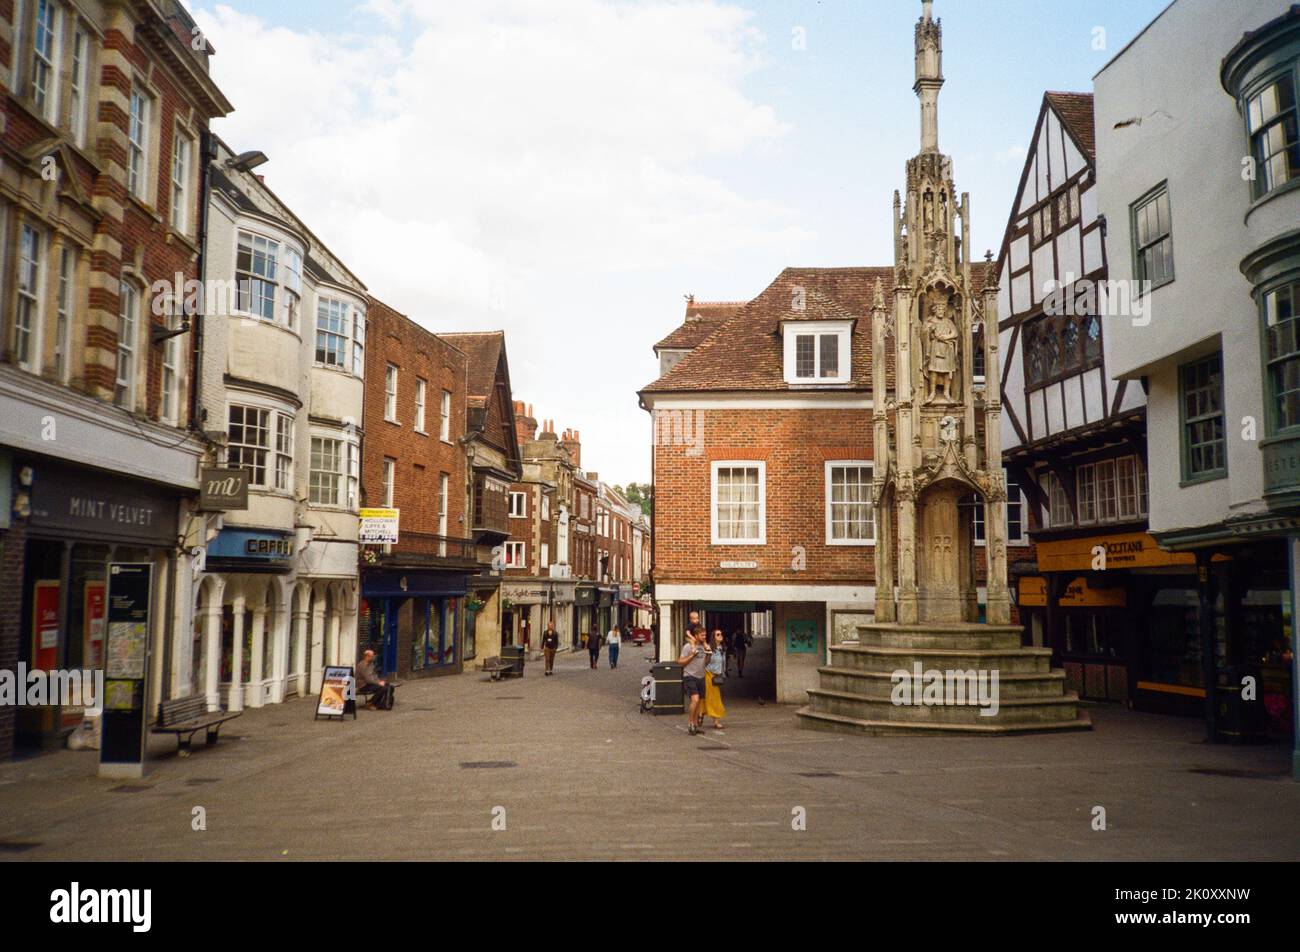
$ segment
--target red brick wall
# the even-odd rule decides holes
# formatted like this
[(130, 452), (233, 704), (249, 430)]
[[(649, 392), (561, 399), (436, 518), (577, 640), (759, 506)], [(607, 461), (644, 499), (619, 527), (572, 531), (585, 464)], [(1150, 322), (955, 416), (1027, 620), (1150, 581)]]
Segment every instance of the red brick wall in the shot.
[[(466, 521), (466, 458), (458, 440), (466, 434), (466, 397), (467, 359), (458, 349), (389, 307), (371, 297), (368, 312), (361, 495), (364, 506), (383, 506), (384, 457), (397, 460), (393, 504), (401, 510), (399, 540), (394, 552), (422, 552), (429, 548), (414, 539), (403, 539), (404, 533), (439, 533), (438, 497), (440, 473), (449, 474), (447, 536), (463, 538), (469, 535)], [(397, 424), (384, 420), (385, 370), (389, 363), (398, 366)], [(416, 378), (426, 379), (425, 435), (415, 432)], [(450, 444), (439, 439), (441, 391), (451, 392)], [(424, 467), (422, 476), (415, 468)]]
[[(655, 447), (656, 555), (656, 582), (661, 583), (718, 581), (813, 584), (874, 581), (873, 548), (825, 545), (825, 461), (829, 459), (872, 459), (869, 420), (861, 410), (704, 410), (702, 452), (689, 445), (660, 445)], [(766, 546), (712, 545), (710, 516), (712, 461), (733, 459), (766, 461)], [(723, 570), (720, 561), (757, 561), (757, 570)], [(792, 547), (802, 546), (806, 554), (806, 569), (793, 569)]]

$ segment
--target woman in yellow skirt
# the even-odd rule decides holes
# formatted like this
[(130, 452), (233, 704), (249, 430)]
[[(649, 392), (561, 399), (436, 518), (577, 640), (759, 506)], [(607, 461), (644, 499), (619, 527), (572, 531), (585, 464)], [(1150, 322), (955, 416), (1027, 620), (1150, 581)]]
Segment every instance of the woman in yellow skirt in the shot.
[(713, 649), (705, 673), (705, 695), (701, 710), (700, 721), (702, 726), (704, 717), (712, 717), (714, 721), (713, 727), (720, 730), (723, 726), (722, 721), (726, 714), (720, 687), (724, 679), (724, 669), (726, 654), (723, 633), (719, 630), (715, 630), (712, 637)]

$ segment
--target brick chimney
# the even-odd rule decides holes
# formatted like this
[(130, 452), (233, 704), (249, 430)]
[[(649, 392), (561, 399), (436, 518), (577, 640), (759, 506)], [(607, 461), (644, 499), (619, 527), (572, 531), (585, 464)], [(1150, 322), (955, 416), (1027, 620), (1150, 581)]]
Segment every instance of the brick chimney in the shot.
[(554, 430), (554, 425), (553, 420), (545, 420), (542, 424), (541, 432), (537, 435), (539, 440), (546, 440), (553, 441), (557, 440), (557, 435)]
[(560, 446), (566, 450), (572, 463), (576, 468), (580, 469), (581, 465), (581, 458), (580, 460), (581, 448), (580, 439), (578, 431), (570, 429), (566, 429), (560, 441)]
[(537, 428), (537, 421), (533, 415), (533, 406), (525, 405), (523, 401), (515, 400), (514, 409), (518, 443), (521, 447), (526, 443), (535, 439)]

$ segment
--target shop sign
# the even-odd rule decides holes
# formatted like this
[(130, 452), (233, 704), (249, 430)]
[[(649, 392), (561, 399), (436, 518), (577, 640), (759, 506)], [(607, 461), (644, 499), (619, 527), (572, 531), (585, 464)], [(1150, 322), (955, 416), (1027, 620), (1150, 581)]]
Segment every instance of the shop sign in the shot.
[(543, 586), (535, 586), (508, 584), (502, 584), (501, 589), (502, 597), (516, 603), (526, 603), (546, 601), (548, 596), (548, 589)]
[(759, 567), (757, 561), (721, 561), (719, 567), (722, 569), (755, 569)]
[(249, 480), (247, 470), (240, 468), (206, 468), (201, 470), (199, 510), (204, 511), (224, 511), (243, 510), (247, 508)]
[(1262, 446), (1264, 485), (1265, 492), (1269, 492), (1300, 487), (1300, 439), (1293, 438), (1269, 442)]
[(39, 580), (34, 583), (32, 603), (32, 649), (33, 667), (48, 671), (58, 668), (60, 584), (59, 580)]
[(103, 704), (100, 773), (107, 776), (142, 775), (145, 744), (144, 686), (147, 678), (148, 639), (151, 620), (152, 564), (146, 563), (110, 563), (108, 569), (107, 616), (105, 655), (105, 694)]
[(321, 717), (336, 717), (342, 719), (346, 713), (351, 713), (356, 718), (355, 701), (356, 694), (354, 669), (349, 666), (326, 666), (323, 672), (322, 683), (316, 711), (314, 719)]
[(235, 529), (224, 529), (209, 544), (206, 557), (212, 559), (240, 559), (271, 563), (281, 563), (292, 559), (295, 549), (294, 538), (274, 533)]
[(1195, 565), (1195, 557), (1190, 553), (1175, 553), (1161, 549), (1155, 539), (1147, 533), (1124, 533), (1113, 535), (1100, 535), (1042, 543), (1037, 546), (1037, 558), (1039, 569), (1045, 572), (1099, 570), (1095, 561), (1102, 554), (1094, 550), (1100, 546), (1105, 556), (1104, 570), (1132, 568), (1167, 567), (1178, 565)]
[(398, 542), (398, 534), (400, 510), (396, 508), (363, 508), (359, 510), (360, 518), (360, 526), (358, 536), (358, 542), (363, 545), (380, 544), (394, 544)]
[(1045, 607), (1047, 603), (1046, 578), (1029, 576), (1021, 578), (1018, 583), (1018, 605), (1028, 607)]
[(68, 530), (96, 538), (137, 540), (168, 546), (174, 544), (177, 519), (177, 498), (167, 493), (143, 484), (136, 486), (119, 476), (100, 475), (40, 463), (35, 469), (32, 487), (31, 524), (35, 528)]
[(1068, 584), (1064, 593), (1057, 603), (1062, 607), (1126, 607), (1126, 590), (1122, 586), (1110, 588), (1096, 589), (1090, 587), (1086, 578), (1080, 576)]

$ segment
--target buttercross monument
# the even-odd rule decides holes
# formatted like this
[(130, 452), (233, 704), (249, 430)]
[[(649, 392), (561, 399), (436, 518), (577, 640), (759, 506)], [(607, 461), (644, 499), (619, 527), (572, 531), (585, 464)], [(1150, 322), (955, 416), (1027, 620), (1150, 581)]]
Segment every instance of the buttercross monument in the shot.
[[(871, 311), (873, 382), (873, 496), (877, 517), (875, 622), (858, 627), (858, 644), (831, 645), (831, 665), (819, 670), (820, 684), (799, 714), (802, 726), (873, 733), (930, 731), (992, 734), (1091, 727), (1075, 695), (1064, 692), (1063, 672), (1050, 669), (1051, 649), (1022, 647), (1022, 628), (1011, 625), (1011, 602), (1007, 583), (1006, 484), (1002, 467), (996, 284), (992, 266), (980, 266), (981, 285), (972, 282), (969, 195), (956, 193), (952, 159), (938, 149), (938, 98), (943, 85), (941, 22), (933, 17), (932, 0), (924, 0), (915, 32), (915, 91), (920, 103), (920, 152), (907, 162), (905, 195), (894, 192), (893, 214), (895, 259), (892, 307), (878, 282)], [(985, 570), (979, 571), (975, 533), (976, 509), (983, 511)], [(975, 384), (975, 331), (982, 326), (983, 385)], [(980, 618), (979, 588), (985, 589), (984, 618)], [(901, 691), (899, 671), (910, 675)], [(975, 703), (982, 689), (989, 703)]]

